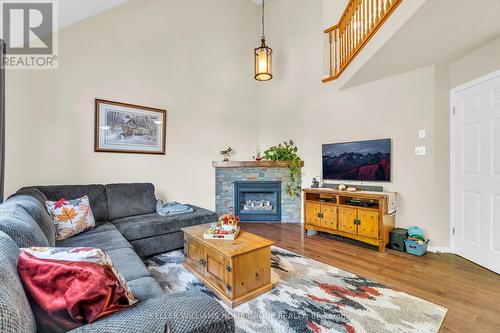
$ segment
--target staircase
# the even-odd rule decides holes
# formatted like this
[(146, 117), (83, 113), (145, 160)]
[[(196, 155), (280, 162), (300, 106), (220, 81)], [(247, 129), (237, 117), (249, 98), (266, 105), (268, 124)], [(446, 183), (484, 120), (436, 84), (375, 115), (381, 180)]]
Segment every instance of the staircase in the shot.
[(327, 42), (327, 58), (329, 59), (328, 76), (321, 81), (325, 83), (338, 79), (344, 71), (394, 11), (403, 0), (350, 0), (338, 23), (324, 31)]

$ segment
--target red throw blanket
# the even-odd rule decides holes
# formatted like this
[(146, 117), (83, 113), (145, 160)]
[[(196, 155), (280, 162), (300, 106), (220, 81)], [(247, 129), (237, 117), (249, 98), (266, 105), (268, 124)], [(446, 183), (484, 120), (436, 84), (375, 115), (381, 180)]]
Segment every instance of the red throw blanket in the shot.
[(38, 330), (44, 332), (65, 332), (87, 323), (91, 323), (103, 317), (128, 307), (128, 301), (125, 295), (125, 291), (116, 278), (109, 267), (93, 263), (44, 259), (39, 259), (25, 252), (21, 252), (18, 262), (18, 271), (24, 286), (31, 297), (31, 301), (38, 326)]

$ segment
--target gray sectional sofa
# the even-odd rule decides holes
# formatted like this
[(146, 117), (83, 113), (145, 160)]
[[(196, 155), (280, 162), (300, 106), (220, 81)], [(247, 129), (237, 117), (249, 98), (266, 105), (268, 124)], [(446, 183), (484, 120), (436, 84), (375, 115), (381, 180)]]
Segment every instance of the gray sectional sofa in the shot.
[[(17, 272), (17, 259), (22, 247), (40, 246), (73, 247), (88, 246), (102, 249), (109, 254), (118, 270), (127, 281), (131, 289), (140, 302), (131, 308), (74, 330), (74, 332), (206, 332), (234, 332), (234, 320), (217, 301), (206, 295), (194, 292), (186, 292), (166, 295), (147, 269), (140, 257), (147, 256), (183, 247), (183, 237), (180, 227), (212, 222), (217, 218), (214, 212), (193, 206), (194, 212), (183, 215), (163, 217), (155, 213), (156, 201), (153, 184), (111, 184), (109, 185), (76, 185), (27, 187), (21, 189), (0, 206), (0, 296), (0, 332), (36, 332), (36, 323), (28, 301)], [(51, 218), (45, 208), (45, 201), (52, 200), (78, 198), (85, 195), (89, 196), (91, 206), (97, 224), (94, 229), (61, 241), (54, 241), (54, 228)]]

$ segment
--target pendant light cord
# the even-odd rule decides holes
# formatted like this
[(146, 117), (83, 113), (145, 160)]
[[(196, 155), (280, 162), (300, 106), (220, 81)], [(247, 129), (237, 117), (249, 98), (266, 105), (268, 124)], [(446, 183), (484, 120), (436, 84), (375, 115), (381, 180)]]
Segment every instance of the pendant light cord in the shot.
[(262, 39), (265, 39), (265, 0), (262, 0)]

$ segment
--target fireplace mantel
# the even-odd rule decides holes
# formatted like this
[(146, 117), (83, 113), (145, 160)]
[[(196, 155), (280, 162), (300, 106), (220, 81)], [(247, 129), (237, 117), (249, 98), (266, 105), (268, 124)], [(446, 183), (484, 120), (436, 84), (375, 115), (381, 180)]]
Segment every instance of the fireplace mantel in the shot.
[[(214, 168), (253, 168), (257, 167), (268, 168), (274, 167), (279, 168), (288, 167), (290, 164), (290, 162), (284, 161), (269, 161), (231, 161), (227, 162), (221, 161), (213, 161), (212, 164)], [(301, 166), (305, 165), (302, 161)]]

